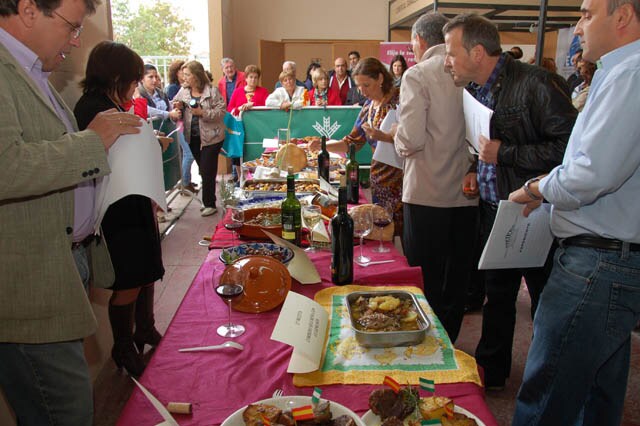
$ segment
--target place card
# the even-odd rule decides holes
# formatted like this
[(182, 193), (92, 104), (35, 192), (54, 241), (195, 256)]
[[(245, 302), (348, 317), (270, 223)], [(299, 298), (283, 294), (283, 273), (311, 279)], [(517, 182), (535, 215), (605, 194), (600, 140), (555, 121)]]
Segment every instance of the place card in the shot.
[(287, 267), (291, 276), (302, 284), (315, 284), (321, 282), (321, 278), (315, 266), (303, 249), (263, 229), (263, 232), (275, 243), (291, 249), (294, 253), (294, 258), (289, 263)]
[(293, 373), (306, 373), (315, 371), (319, 368), (323, 353), (329, 320), (328, 312), (319, 304), (313, 300), (295, 292), (289, 290), (270, 339), (287, 344), (293, 347), (293, 352), (286, 372)]

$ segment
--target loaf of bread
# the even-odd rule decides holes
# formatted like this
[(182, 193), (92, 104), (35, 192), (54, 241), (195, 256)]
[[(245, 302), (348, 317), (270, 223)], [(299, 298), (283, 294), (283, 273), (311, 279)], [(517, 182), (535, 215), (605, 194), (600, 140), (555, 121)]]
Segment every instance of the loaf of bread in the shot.
[(295, 174), (307, 166), (307, 156), (305, 150), (292, 143), (287, 143), (279, 149), (277, 153), (276, 152), (275, 165), (281, 170), (287, 170), (290, 165), (293, 169)]

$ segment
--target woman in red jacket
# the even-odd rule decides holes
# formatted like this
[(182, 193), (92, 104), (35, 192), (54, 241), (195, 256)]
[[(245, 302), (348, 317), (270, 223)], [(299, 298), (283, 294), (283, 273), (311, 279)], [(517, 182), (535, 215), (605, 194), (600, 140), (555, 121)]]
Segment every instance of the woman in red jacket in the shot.
[(255, 65), (248, 65), (245, 69), (245, 73), (246, 85), (242, 87), (235, 89), (226, 110), (237, 116), (241, 111), (245, 111), (255, 106), (265, 106), (265, 101), (269, 94), (269, 92), (263, 87), (258, 86), (261, 74), (260, 69)]
[(309, 95), (310, 99), (310, 106), (343, 105), (338, 92), (329, 87), (329, 78), (327, 73), (323, 68), (318, 68), (311, 72), (313, 87), (311, 90)]

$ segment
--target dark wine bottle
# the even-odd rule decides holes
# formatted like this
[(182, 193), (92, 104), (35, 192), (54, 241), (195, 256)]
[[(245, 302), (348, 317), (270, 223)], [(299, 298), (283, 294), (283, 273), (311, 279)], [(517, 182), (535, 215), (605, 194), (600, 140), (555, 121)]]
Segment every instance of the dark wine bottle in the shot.
[(349, 159), (346, 165), (346, 180), (347, 202), (353, 204), (358, 204), (359, 196), (359, 165), (355, 158), (355, 144), (349, 144)]
[(287, 186), (287, 198), (282, 202), (281, 207), (282, 238), (299, 246), (301, 242), (301, 205), (295, 194), (295, 179), (292, 167), (288, 167)]
[(329, 180), (330, 156), (326, 148), (326, 136), (323, 135), (321, 139), (321, 150), (319, 154), (317, 159), (318, 163), (318, 177), (323, 179), (329, 183)]
[(352, 283), (353, 279), (353, 247), (354, 225), (353, 220), (347, 211), (346, 187), (339, 187), (339, 202), (338, 213), (331, 219), (331, 228), (332, 258), (331, 264), (332, 282), (337, 285), (344, 285)]

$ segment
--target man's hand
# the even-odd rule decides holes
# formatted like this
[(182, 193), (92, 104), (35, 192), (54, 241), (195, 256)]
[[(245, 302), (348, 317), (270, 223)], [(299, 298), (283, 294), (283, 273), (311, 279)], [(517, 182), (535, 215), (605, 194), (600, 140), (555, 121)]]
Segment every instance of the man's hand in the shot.
[(486, 163), (493, 164), (497, 164), (498, 157), (498, 153), (501, 143), (501, 141), (497, 139), (488, 139), (481, 135), (479, 138), (479, 159)]
[(477, 173), (468, 173), (463, 177), (462, 189), (463, 193), (466, 197), (473, 198), (478, 196), (479, 192), (477, 181)]
[(523, 216), (528, 217), (531, 212), (536, 209), (542, 204), (542, 200), (532, 200), (530, 196), (525, 192), (524, 188), (520, 188), (509, 195), (509, 201), (511, 201), (525, 205), (523, 212)]
[(94, 131), (99, 135), (106, 150), (111, 147), (119, 136), (126, 134), (136, 134), (140, 132), (140, 128), (143, 124), (143, 120), (133, 114), (121, 112), (115, 109), (99, 112), (96, 116), (89, 124), (87, 128)]

